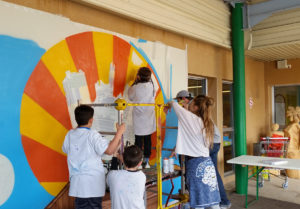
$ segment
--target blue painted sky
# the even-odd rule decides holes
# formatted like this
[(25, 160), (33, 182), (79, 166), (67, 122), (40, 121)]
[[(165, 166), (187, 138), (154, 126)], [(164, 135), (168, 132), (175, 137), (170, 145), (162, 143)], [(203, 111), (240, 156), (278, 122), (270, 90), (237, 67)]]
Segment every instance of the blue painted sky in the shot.
[(15, 174), (15, 185), (12, 193), (10, 197), (1, 207), (1, 209), (24, 208), (31, 209), (43, 208), (40, 206), (46, 206), (53, 197), (46, 192), (34, 176), (27, 162), (21, 141), (20, 128), (20, 111), (23, 92), (28, 79), (41, 57), (45, 53), (45, 49), (40, 48), (34, 41), (19, 39), (4, 35), (0, 35), (0, 73), (1, 77), (0, 92), (0, 101), (1, 105), (0, 112), (0, 130), (1, 134), (0, 143), (0, 153), (8, 158), (11, 162), (13, 166)]

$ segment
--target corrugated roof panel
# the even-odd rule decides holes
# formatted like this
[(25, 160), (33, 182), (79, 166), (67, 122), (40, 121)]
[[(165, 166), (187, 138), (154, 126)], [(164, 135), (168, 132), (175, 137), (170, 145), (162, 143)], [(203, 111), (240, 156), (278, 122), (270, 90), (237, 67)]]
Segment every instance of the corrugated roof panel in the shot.
[[(75, 1), (85, 3), (118, 13), (125, 16), (175, 32), (198, 39), (229, 48), (231, 47), (230, 27), (230, 13), (229, 6), (225, 4), (223, 0), (108, 0), (77, 0)], [(252, 28), (252, 46), (251, 50), (246, 50), (245, 54), (256, 59), (269, 61), (274, 60), (296, 58), (300, 58), (300, 8), (276, 13)], [(267, 0), (251, 0), (250, 4), (263, 2)], [(245, 41), (249, 38), (245, 36)]]
[(245, 54), (255, 59), (265, 61), (269, 61), (285, 59), (289, 59), (300, 58), (300, 9), (293, 9), (276, 13), (271, 16), (252, 28), (252, 47), (251, 49), (246, 51)]
[(267, 46), (275, 44), (283, 43), (287, 43), (300, 40), (300, 22), (296, 23), (293, 23), (275, 27), (273, 27), (265, 29), (257, 30), (252, 32), (253, 36), (253, 48), (263, 46)]
[(298, 8), (296, 9), (288, 10), (276, 13), (261, 22), (253, 27), (253, 30), (259, 30), (261, 29), (275, 27), (288, 24), (300, 22), (300, 9)]
[(230, 11), (228, 6), (221, 0), (125, 0), (76, 0), (76, 1), (103, 8), (144, 22), (150, 24), (172, 31), (188, 36), (199, 39), (228, 48), (231, 46), (230, 37)]
[(251, 50), (247, 50), (245, 54), (255, 59), (263, 61), (272, 61), (286, 59), (292, 59), (299, 58), (300, 56), (300, 41), (292, 43), (280, 45), (269, 47), (254, 48)]

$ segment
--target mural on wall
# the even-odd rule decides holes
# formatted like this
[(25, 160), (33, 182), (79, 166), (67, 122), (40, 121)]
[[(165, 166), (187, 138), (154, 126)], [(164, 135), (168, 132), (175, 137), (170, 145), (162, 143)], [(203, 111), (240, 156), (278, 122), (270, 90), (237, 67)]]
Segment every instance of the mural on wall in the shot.
[[(187, 66), (186, 51), (167, 46), (161, 43), (132, 38), (88, 26), (76, 24), (64, 18), (31, 9), (0, 2), (0, 14), (16, 14), (16, 18), (8, 25), (4, 22), (0, 22), (0, 34), (5, 34), (0, 36), (0, 70), (1, 78), (0, 93), (1, 107), (0, 130), (2, 134), (0, 142), (0, 208), (44, 208), (64, 186), (68, 180), (68, 173), (65, 154), (61, 150), (62, 143), (65, 135), (69, 129), (76, 127), (73, 112), (78, 103), (109, 103), (120, 97), (127, 99), (127, 90), (134, 80), (138, 67), (147, 66), (152, 70), (154, 84), (157, 90), (156, 95), (156, 102), (166, 102), (172, 97), (172, 93), (186, 88)], [(95, 108), (95, 117), (93, 128), (100, 131), (114, 131), (114, 125), (117, 120), (117, 111), (113, 108)], [(132, 121), (131, 108), (127, 108), (124, 113), (124, 117), (127, 128), (124, 138), (132, 143), (134, 139), (132, 128)], [(177, 130), (165, 130), (163, 134), (164, 148), (174, 148), (176, 140)], [(21, 25), (33, 26), (39, 28), (44, 28), (44, 21), (48, 21), (47, 27), (40, 32), (45, 34), (45, 39), (30, 29), (24, 30), (23, 34), (27, 39), (20, 38), (18, 32)], [(164, 125), (171, 126), (177, 126), (176, 114), (172, 113), (162, 117)], [(151, 165), (155, 163), (155, 151), (153, 151), (150, 160)], [(164, 183), (163, 190), (169, 192), (170, 183)], [(57, 25), (61, 25), (60, 34), (52, 29)], [(174, 192), (178, 190), (180, 179), (176, 179)], [(163, 151), (163, 157), (168, 157), (171, 152)], [(155, 133), (152, 138), (155, 147)]]
[[(22, 142), (27, 159), (34, 174), (40, 183), (51, 195), (56, 196), (68, 180), (67, 171), (66, 157), (61, 148), (64, 138), (69, 129), (77, 127), (74, 117), (74, 110), (78, 104), (78, 102), (87, 104), (101, 102), (113, 102), (119, 97), (127, 98), (127, 89), (134, 80), (138, 67), (145, 66), (151, 67), (135, 48), (127, 42), (119, 37), (104, 33), (96, 32), (85, 32), (68, 37), (51, 48), (44, 54), (32, 73), (25, 87), (21, 107), (21, 111), (20, 130), (22, 138)], [(105, 107), (95, 108), (95, 121), (93, 128), (100, 131), (114, 131), (117, 120), (117, 111), (113, 108)], [(128, 140), (134, 139), (131, 126), (131, 112), (124, 118), (129, 130), (125, 134), (124, 138)], [(160, 102), (164, 102), (162, 92), (159, 87), (156, 96), (156, 101)], [(155, 140), (153, 137), (153, 145), (155, 145)], [(155, 80), (157, 86), (159, 82)]]

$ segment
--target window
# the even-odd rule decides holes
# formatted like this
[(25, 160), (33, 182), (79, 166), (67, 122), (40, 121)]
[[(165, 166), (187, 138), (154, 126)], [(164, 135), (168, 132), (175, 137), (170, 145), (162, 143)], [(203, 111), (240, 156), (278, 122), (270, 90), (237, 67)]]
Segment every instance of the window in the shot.
[(287, 110), (289, 106), (296, 108), (298, 106), (300, 106), (300, 85), (292, 85), (290, 86), (274, 86), (273, 91), (273, 102), (274, 100), (273, 107), (274, 112), (273, 117), (273, 122), (279, 124), (279, 126), (281, 130), (285, 128), (288, 124), (290, 119), (286, 117), (286, 110)]
[(193, 76), (189, 76), (188, 79), (188, 91), (194, 95), (192, 96), (197, 96), (201, 94), (202, 95), (207, 95), (207, 79), (205, 78)]

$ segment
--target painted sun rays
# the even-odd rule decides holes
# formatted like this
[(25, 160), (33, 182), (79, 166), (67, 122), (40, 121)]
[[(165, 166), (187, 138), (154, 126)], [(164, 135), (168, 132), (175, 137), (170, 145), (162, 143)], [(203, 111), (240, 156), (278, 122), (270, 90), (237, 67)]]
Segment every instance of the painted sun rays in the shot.
[[(132, 83), (138, 68), (142, 66), (150, 66), (142, 55), (126, 41), (116, 36), (109, 34), (97, 32), (85, 32), (68, 37), (52, 47), (44, 54), (32, 73), (27, 83), (22, 97), (20, 130), (22, 137), (22, 143), (27, 159), (32, 170), (37, 179), (44, 188), (53, 196), (57, 195), (58, 193), (68, 180), (68, 174), (65, 154), (61, 150), (64, 137), (68, 130), (72, 128), (63, 83), (67, 71), (76, 73), (80, 70), (84, 72), (89, 93), (90, 101), (94, 102), (96, 98), (96, 93), (95, 84), (110, 84), (111, 69), (114, 68), (113, 93), (113, 97), (122, 96), (127, 85)], [(163, 101), (162, 91), (159, 88), (156, 100)]]

